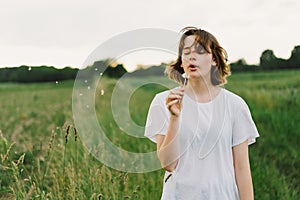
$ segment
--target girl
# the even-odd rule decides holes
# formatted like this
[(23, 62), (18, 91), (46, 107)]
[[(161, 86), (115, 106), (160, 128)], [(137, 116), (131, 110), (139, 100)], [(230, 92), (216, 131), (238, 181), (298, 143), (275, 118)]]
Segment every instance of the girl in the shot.
[(216, 38), (208, 32), (194, 27), (185, 27), (180, 41), (177, 61), (167, 68), (166, 72), (170, 78), (178, 82), (183, 86), (157, 94), (150, 105), (146, 125), (145, 136), (157, 143), (157, 151), (162, 167), (166, 170), (162, 196), (162, 200), (173, 200), (177, 199), (190, 200), (214, 199), (231, 200), (245, 200), (254, 198), (248, 154), (248, 145), (255, 142), (255, 138), (259, 136), (247, 105), (242, 98), (221, 87), (226, 82), (226, 78), (230, 73), (229, 67), (226, 63), (227, 59), (227, 53), (219, 44)]

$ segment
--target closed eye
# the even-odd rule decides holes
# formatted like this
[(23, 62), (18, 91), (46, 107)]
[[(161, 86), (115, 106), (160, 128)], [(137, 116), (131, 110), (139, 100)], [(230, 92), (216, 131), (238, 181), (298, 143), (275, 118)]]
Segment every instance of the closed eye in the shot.
[(185, 51), (184, 50), (183, 55), (188, 55), (192, 52), (190, 51)]
[(207, 52), (203, 46), (199, 44), (198, 44), (196, 48), (197, 50), (198, 55), (199, 54), (203, 54), (207, 53)]
[[(202, 45), (198, 44), (197, 44), (194, 51), (196, 51), (197, 54), (204, 54), (208, 53)], [(183, 48), (182, 54), (184, 55), (188, 55), (192, 52), (191, 48), (193, 47), (191, 46), (192, 47), (187, 47)]]

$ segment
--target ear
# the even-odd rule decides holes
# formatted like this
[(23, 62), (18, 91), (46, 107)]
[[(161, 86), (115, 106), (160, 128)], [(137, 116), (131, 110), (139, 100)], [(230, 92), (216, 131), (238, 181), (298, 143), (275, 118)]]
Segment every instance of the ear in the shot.
[(212, 58), (212, 64), (213, 66), (217, 66), (217, 62), (216, 62), (215, 58)]

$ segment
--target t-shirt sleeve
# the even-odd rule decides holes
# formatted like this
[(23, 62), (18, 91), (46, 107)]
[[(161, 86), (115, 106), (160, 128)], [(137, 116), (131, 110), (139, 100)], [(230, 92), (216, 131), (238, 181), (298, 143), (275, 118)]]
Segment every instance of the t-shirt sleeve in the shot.
[(160, 135), (166, 135), (167, 133), (169, 121), (169, 114), (161, 96), (156, 95), (152, 101), (150, 105), (147, 117), (144, 135), (152, 141), (156, 143), (156, 139), (155, 136), (159, 134)]
[(237, 103), (236, 112), (235, 116), (234, 114), (233, 130), (232, 135), (233, 133), (232, 140), (232, 146), (235, 146), (240, 144), (246, 141), (247, 139), (249, 145), (255, 142), (257, 137), (259, 137), (259, 133), (258, 132), (255, 124), (253, 120), (248, 106), (244, 100), (240, 99), (239, 103)]

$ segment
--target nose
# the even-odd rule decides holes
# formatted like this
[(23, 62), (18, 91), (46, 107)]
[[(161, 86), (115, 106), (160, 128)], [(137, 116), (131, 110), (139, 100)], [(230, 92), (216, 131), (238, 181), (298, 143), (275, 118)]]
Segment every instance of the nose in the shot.
[(196, 59), (193, 54), (191, 54), (188, 59), (190, 61), (195, 61)]
[(191, 49), (191, 51), (188, 57), (188, 60), (191, 61), (195, 61), (196, 59), (196, 53), (197, 53), (195, 48), (194, 45)]
[(191, 54), (185, 55), (182, 57), (186, 62), (192, 62), (196, 61), (196, 58), (194, 54), (193, 53), (189, 53)]

